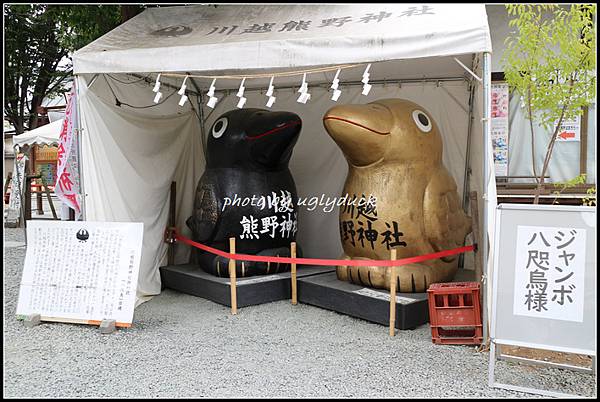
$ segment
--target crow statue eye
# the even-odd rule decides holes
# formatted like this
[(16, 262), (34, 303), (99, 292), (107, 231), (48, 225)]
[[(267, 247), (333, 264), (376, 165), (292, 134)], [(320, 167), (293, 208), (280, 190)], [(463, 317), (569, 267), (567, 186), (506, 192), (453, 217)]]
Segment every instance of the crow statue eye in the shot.
[(423, 111), (419, 110), (415, 110), (412, 114), (413, 119), (415, 123), (420, 130), (425, 133), (429, 132), (432, 128), (432, 124), (430, 119), (429, 118)]
[(212, 136), (215, 138), (219, 138), (223, 135), (227, 128), (228, 122), (227, 118), (223, 117), (215, 122), (212, 129)]

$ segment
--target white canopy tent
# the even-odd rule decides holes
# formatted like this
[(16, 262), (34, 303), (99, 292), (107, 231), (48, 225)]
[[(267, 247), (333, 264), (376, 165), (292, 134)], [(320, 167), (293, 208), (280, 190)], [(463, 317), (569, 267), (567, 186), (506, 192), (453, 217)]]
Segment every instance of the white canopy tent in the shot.
[(13, 143), (13, 147), (22, 147), (26, 145), (31, 145), (35, 144), (40, 145), (57, 145), (59, 142), (59, 138), (62, 128), (64, 119), (60, 119), (48, 124), (42, 126), (19, 135), (12, 136)]
[[(143, 221), (145, 229), (138, 294), (139, 298), (160, 293), (159, 266), (165, 264), (167, 247), (162, 236), (167, 225), (170, 181), (177, 181), (177, 225), (184, 235), (191, 234), (184, 221), (191, 215), (196, 183), (202, 174), (205, 162), (202, 138), (220, 114), (237, 106), (236, 90), (245, 76), (247, 107), (264, 108), (269, 80), (274, 75), (276, 103), (271, 109), (293, 111), (302, 117), (303, 127), (290, 164), (300, 197), (336, 197), (341, 193), (347, 169), (343, 155), (324, 130), (321, 119), (326, 110), (334, 105), (329, 88), (338, 66), (345, 65), (339, 76), (342, 93), (338, 103), (368, 103), (381, 98), (399, 97), (412, 100), (429, 111), (441, 129), (444, 141), (444, 163), (457, 182), (460, 193), (477, 190), (484, 219), (481, 226), (492, 234), (495, 191), (489, 138), (490, 40), (485, 5), (407, 4), (300, 5), (252, 5), (239, 5), (159, 7), (147, 10), (75, 53), (73, 58), (82, 131), (81, 162), (85, 219), (104, 221)], [(337, 210), (328, 213), (300, 207), (298, 241), (307, 257), (338, 257), (341, 251)], [(306, 104), (296, 103), (298, 89), (305, 71), (311, 98)], [(367, 97), (361, 94), (361, 79), (367, 63), (371, 63), (370, 80), (373, 88)], [(214, 78), (219, 100), (214, 110), (206, 107), (206, 92)], [(189, 101), (181, 108), (177, 92), (186, 76)], [(152, 88), (159, 72), (163, 99), (154, 105)], [(176, 263), (188, 262), (189, 249), (177, 246)], [(472, 255), (465, 258), (467, 266), (472, 267)], [(487, 254), (487, 241), (479, 249)]]

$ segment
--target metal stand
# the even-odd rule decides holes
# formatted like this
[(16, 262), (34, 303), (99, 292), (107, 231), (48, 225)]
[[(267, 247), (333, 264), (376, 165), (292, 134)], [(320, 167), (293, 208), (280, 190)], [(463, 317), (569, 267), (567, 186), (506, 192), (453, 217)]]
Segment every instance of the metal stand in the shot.
[(116, 331), (116, 321), (112, 319), (105, 319), (101, 321), (99, 328), (101, 334), (110, 334)]
[(41, 315), (37, 313), (35, 313), (27, 316), (24, 320), (24, 324), (26, 328), (31, 328), (36, 326), (40, 324), (41, 322)]
[(529, 364), (546, 367), (568, 369), (580, 372), (592, 373), (595, 374), (595, 369), (596, 359), (593, 355), (592, 368), (583, 367), (543, 361), (532, 359), (506, 355), (502, 355), (501, 350), (501, 344), (496, 344), (495, 339), (490, 339), (490, 356), (488, 378), (488, 384), (490, 387), (547, 396), (563, 398), (580, 397), (582, 395), (564, 393), (534, 388), (525, 387), (509, 384), (500, 383), (495, 381), (495, 364), (497, 359)]

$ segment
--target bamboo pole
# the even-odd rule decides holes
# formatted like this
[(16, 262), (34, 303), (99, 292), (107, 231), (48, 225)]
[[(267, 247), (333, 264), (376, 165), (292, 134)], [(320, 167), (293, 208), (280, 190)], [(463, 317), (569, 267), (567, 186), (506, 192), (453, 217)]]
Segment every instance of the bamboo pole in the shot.
[[(296, 263), (292, 263), (291, 266), (291, 283), (292, 301), (292, 305), (296, 305), (297, 303), (297, 278)], [(291, 256), (292, 258), (296, 258), (296, 242), (292, 242), (291, 245)]]
[[(391, 267), (390, 282), (390, 307), (389, 330), (389, 336), (395, 336), (395, 329), (396, 307), (396, 285), (397, 269), (396, 265)], [(396, 249), (391, 249), (391, 260), (396, 260), (396, 256), (397, 252)]]
[[(230, 258), (229, 263), (230, 285), (231, 297), (231, 314), (236, 316), (237, 312), (237, 300), (236, 277), (236, 261)], [(231, 237), (229, 240), (230, 246), (230, 253), (235, 255), (235, 237)]]

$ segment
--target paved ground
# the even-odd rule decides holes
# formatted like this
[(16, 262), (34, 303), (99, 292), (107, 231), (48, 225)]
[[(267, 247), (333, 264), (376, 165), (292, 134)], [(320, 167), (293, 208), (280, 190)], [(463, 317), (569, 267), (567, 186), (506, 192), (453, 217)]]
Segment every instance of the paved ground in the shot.
[[(239, 309), (238, 316), (230, 316), (228, 308), (203, 299), (168, 291), (137, 308), (133, 328), (102, 336), (94, 326), (47, 323), (28, 330), (14, 318), (25, 249), (21, 229), (7, 229), (5, 233), (4, 271), (4, 396), (10, 398), (39, 397), (199, 397), (230, 398), (277, 397), (422, 398), (426, 397), (529, 398), (533, 395), (488, 388), (487, 383), (488, 355), (468, 346), (442, 346), (432, 344), (428, 325), (409, 331), (400, 331), (396, 337), (389, 337), (385, 327), (307, 305), (292, 306), (286, 301)], [(496, 370), (500, 381), (554, 388), (563, 392), (579, 392), (589, 396), (596, 396), (595, 378), (591, 375), (555, 369), (531, 368), (500, 361)]]

